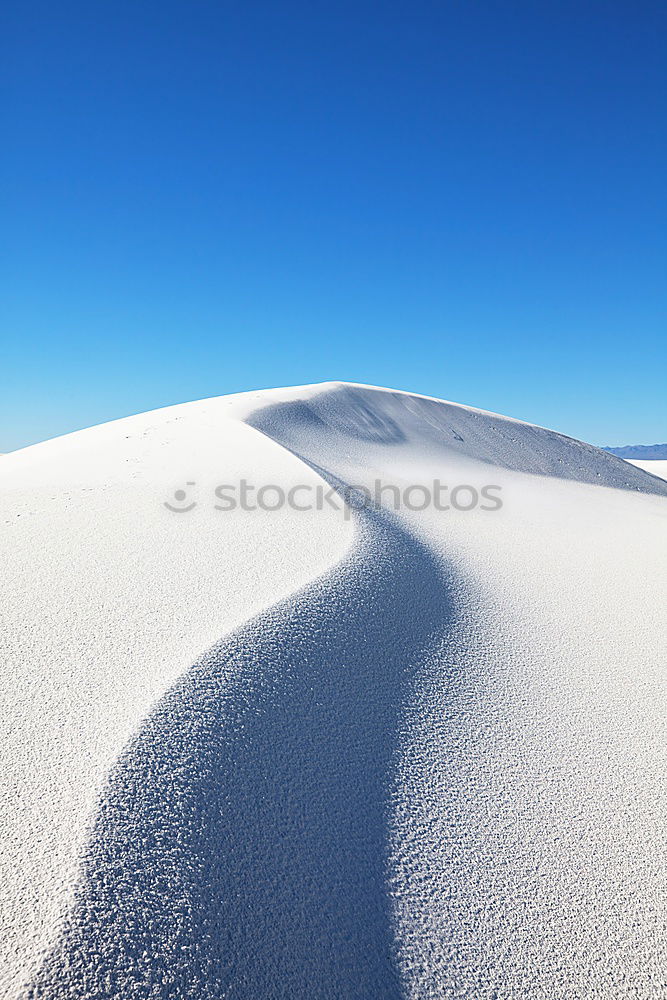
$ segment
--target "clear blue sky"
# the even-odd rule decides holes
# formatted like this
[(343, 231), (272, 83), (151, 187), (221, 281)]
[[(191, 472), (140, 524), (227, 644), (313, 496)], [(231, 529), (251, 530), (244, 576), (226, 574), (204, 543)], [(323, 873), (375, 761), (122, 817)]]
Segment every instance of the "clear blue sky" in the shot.
[(339, 379), (410, 389), (518, 416), (600, 444), (666, 441), (667, 217), (667, 9), (663, 3), (441, 0), (434, 2), (191, 0), (44, 3), (15, 1), (3, 26), (4, 154), (0, 180), (7, 258), (3, 267), (0, 452), (111, 418), (176, 402), (265, 386)]

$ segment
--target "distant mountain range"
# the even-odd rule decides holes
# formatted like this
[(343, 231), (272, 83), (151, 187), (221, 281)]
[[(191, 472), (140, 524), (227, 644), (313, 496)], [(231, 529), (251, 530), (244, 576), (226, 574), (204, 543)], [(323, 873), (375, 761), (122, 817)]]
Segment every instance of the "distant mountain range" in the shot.
[(667, 460), (667, 444), (656, 444), (652, 445), (632, 445), (617, 447), (606, 447), (601, 449), (624, 459), (653, 460)]

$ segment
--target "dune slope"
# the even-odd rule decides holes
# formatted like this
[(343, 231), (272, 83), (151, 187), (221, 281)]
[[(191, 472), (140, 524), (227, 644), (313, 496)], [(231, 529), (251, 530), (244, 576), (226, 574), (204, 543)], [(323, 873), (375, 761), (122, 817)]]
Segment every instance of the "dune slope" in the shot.
[[(665, 991), (665, 712), (663, 594), (667, 484), (597, 449), (522, 422), (409, 394), (339, 383), (211, 400), (132, 418), (6, 457), (17, 513), (39, 508), (43, 479), (61, 477), (68, 500), (50, 524), (75, 532), (87, 524), (87, 499), (70, 485), (82, 453), (103, 455), (78, 488), (114, 496), (117, 507), (95, 507), (96, 536), (87, 538), (84, 580), (68, 603), (44, 602), (27, 641), (24, 607), (41, 580), (59, 581), (67, 548), (51, 550), (48, 569), (19, 573), (44, 536), (36, 526), (21, 533), (13, 570), (25, 599), (13, 605), (9, 668), (43, 693), (50, 645), (59, 671), (41, 705), (40, 738), (13, 768), (31, 825), (2, 851), (9, 887), (19, 858), (35, 904), (7, 919), (11, 930), (5, 979), (9, 996), (64, 997), (653, 997)], [(312, 511), (214, 511), (215, 484), (248, 474), (255, 482), (334, 487), (350, 506)], [(479, 495), (491, 484), (502, 506), (402, 504), (399, 510), (356, 509), (364, 488), (420, 497), (436, 478)], [(13, 695), (17, 748), (30, 741), (39, 726), (19, 683)], [(142, 569), (139, 591), (122, 581), (129, 539), (155, 559)], [(193, 482), (197, 508), (181, 514), (161, 507), (179, 482)], [(105, 600), (89, 598), (91, 568), (105, 561)], [(110, 638), (131, 608), (132, 650)], [(48, 764), (55, 749), (64, 793), (39, 806), (56, 783)], [(53, 849), (48, 858), (33, 845), (47, 824)], [(106, 670), (94, 672), (96, 643)], [(66, 638), (53, 626), (65, 618)]]

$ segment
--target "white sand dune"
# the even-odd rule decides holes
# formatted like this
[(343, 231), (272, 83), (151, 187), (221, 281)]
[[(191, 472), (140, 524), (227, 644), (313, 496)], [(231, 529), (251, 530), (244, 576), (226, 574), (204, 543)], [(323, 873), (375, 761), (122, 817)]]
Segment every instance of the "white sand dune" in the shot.
[[(443, 401), (362, 386), (335, 383), (205, 400), (114, 422), (5, 456), (2, 468), (6, 569), (3, 582), (5, 700), (0, 987), (11, 998), (440, 998), (651, 998), (667, 995), (667, 843), (664, 583), (667, 566), (667, 484), (598, 449), (534, 426)], [(440, 510), (216, 510), (215, 487), (246, 479), (257, 485), (335, 489), (357, 507), (350, 485), (408, 488), (419, 507), (419, 483), (495, 487), (502, 509)]]

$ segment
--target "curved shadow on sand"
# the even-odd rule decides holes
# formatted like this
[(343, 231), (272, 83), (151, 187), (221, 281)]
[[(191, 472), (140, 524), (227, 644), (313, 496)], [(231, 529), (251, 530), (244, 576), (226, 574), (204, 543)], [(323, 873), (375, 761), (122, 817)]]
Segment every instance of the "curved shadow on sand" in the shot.
[(428, 550), (382, 513), (370, 512), (360, 522), (358, 545), (349, 559), (300, 594), (263, 614), (209, 651), (162, 700), (115, 767), (93, 829), (74, 906), (60, 940), (28, 992), (32, 998), (178, 998), (254, 1000), (269, 998), (347, 998), (392, 1000), (402, 995), (396, 968), (386, 875), (388, 800), (397, 725), (407, 685), (450, 615), (446, 582)]

